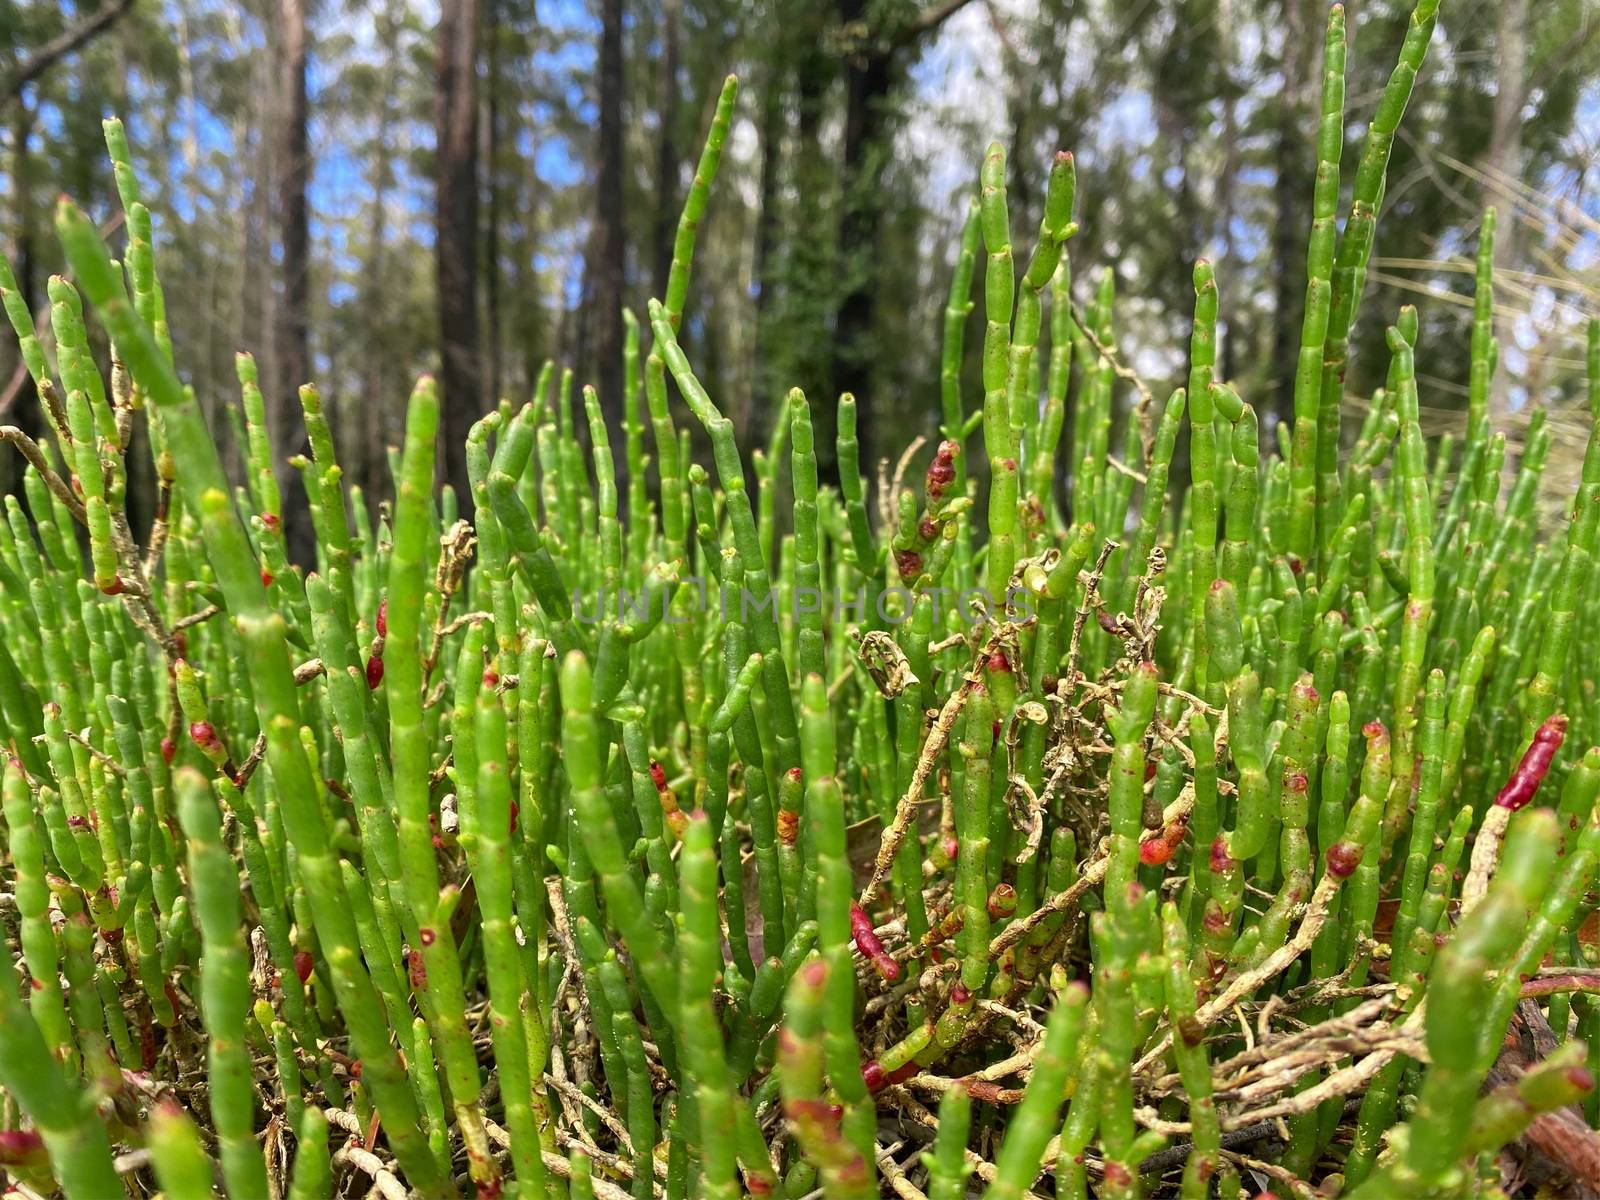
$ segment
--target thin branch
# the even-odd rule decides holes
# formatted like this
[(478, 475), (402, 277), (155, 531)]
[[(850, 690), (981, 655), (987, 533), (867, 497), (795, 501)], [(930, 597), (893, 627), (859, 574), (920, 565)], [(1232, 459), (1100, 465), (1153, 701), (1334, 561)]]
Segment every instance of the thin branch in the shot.
[(967, 5), (971, 0), (941, 0), (920, 13), (916, 19), (907, 24), (893, 40), (892, 47), (898, 48), (936, 30), (947, 20)]
[(81, 48), (131, 10), (135, 0), (113, 0), (113, 2), (98, 10), (76, 25), (68, 28), (43, 45), (8, 75), (0, 86), (0, 95), (15, 97), (29, 84), (50, 68), (57, 61)]

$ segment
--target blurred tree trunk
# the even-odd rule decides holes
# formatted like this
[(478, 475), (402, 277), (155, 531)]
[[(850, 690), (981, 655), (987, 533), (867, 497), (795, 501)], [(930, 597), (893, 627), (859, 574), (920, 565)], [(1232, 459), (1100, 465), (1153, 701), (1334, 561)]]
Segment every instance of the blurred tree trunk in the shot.
[(624, 301), (626, 243), (623, 222), (623, 0), (602, 0), (599, 63), (599, 106), (595, 224), (588, 268), (593, 280), (592, 295), (596, 307), (594, 349), (597, 360), (596, 375), (603, 411), (616, 418), (622, 409), (622, 373), (623, 323), (621, 311)]
[(478, 174), (477, 26), (479, 0), (451, 0), (443, 5), (439, 24), (436, 105), (436, 256), (442, 369), (440, 379), (442, 391), (441, 432), (445, 480), (454, 488), (464, 514), (471, 509), (464, 444), (469, 427), (483, 411), (481, 348), (477, 306), (479, 181)]
[[(270, 262), (275, 238), (275, 192), (282, 146), (277, 127), (279, 107), (277, 100), (281, 72), (274, 70), (281, 40), (280, 21), (270, 21), (265, 30), (272, 53), (249, 56), (251, 92), (256, 99), (246, 107), (245, 127), (253, 132), (249, 160), (252, 168), (250, 217), (242, 262)], [(274, 270), (267, 269), (247, 273), (254, 284), (251, 328), (253, 349), (263, 396), (277, 396), (281, 382), (279, 347), (282, 338), (277, 315), (279, 308), (278, 283)], [(217, 428), (211, 397), (200, 397), (213, 428)]]
[[(761, 102), (759, 198), (752, 275), (756, 286), (755, 307), (755, 331), (750, 393), (753, 399), (762, 403), (776, 403), (784, 382), (774, 367), (769, 343), (771, 338), (772, 297), (777, 285), (774, 247), (779, 235), (778, 191), (782, 168), (782, 142), (785, 125), (785, 71), (780, 50), (769, 64)], [(813, 402), (824, 402), (826, 397), (813, 397)], [(747, 435), (742, 425), (737, 432)]]
[(680, 165), (676, 120), (679, 70), (681, 0), (662, 0), (660, 81), (657, 107), (660, 131), (658, 146), (656, 210), (654, 216), (652, 289), (655, 298), (664, 300), (672, 260), (677, 220), (681, 203), (678, 193)]
[[(838, 264), (843, 291), (837, 307), (832, 349), (832, 391), (854, 393), (862, 416), (859, 429), (862, 468), (869, 478), (874, 478), (880, 448), (874, 415), (873, 365), (876, 358), (877, 273), (874, 253), (883, 214), (877, 175), (887, 164), (883, 129), (891, 82), (891, 51), (873, 44), (847, 56), (844, 72), (846, 105), (840, 155), (841, 204), (838, 231)], [(846, 27), (859, 24), (866, 15), (867, 0), (840, 0), (838, 17)]]
[(1283, 88), (1276, 115), (1274, 218), (1272, 237), (1274, 304), (1268, 386), (1262, 414), (1274, 409), (1280, 420), (1292, 418), (1294, 377), (1304, 302), (1309, 224), (1306, 216), (1314, 185), (1314, 144), (1307, 140), (1307, 129), (1313, 129), (1314, 89), (1320, 62), (1312, 41), (1311, 0), (1282, 0), (1283, 43), (1282, 62)]
[(199, 168), (198, 120), (199, 110), (195, 87), (191, 36), (186, 8), (180, 7), (178, 11), (177, 42), (180, 87), (184, 110), (182, 142), (184, 165), (191, 194)]
[[(897, 27), (873, 29), (869, 24), (875, 7), (866, 0), (838, 0), (837, 17), (850, 44), (845, 47), (844, 73), (846, 104), (840, 159), (841, 202), (838, 232), (838, 263), (843, 288), (832, 337), (832, 390), (855, 393), (858, 401), (862, 468), (872, 478), (878, 455), (888, 448), (877, 443), (874, 415), (874, 368), (882, 359), (877, 337), (878, 279), (876, 256), (879, 231), (884, 218), (884, 192), (880, 177), (892, 157), (893, 91), (919, 41), (935, 32), (970, 0), (937, 0)], [(831, 444), (832, 420), (818, 430), (819, 460), (822, 447)]]
[(772, 266), (763, 279), (763, 291), (772, 280), (771, 320), (760, 350), (764, 367), (779, 388), (800, 387), (812, 401), (819, 472), (825, 481), (834, 477), (835, 450), (834, 421), (836, 395), (831, 355), (816, 352), (830, 343), (829, 323), (837, 290), (835, 262), (836, 232), (830, 211), (833, 204), (835, 171), (826, 154), (822, 139), (830, 88), (837, 75), (837, 61), (825, 49), (827, 14), (813, 5), (802, 8), (798, 3), (783, 5), (784, 17), (794, 25), (792, 70), (796, 117), (790, 172), (793, 199), (782, 225)]
[[(1493, 265), (1498, 273), (1517, 261), (1520, 228), (1513, 193), (1506, 183), (1521, 180), (1523, 160), (1521, 112), (1527, 97), (1528, 26), (1529, 0), (1500, 0), (1496, 7), (1494, 54), (1496, 82), (1490, 137), (1485, 163), (1489, 184), (1484, 203), (1499, 206)], [(1491, 385), (1489, 409), (1492, 428), (1507, 428), (1512, 379), (1502, 360)], [(1502, 302), (1496, 308), (1496, 335), (1502, 348), (1512, 344), (1514, 334), (1507, 306)]]
[[(1221, 60), (1218, 67), (1222, 90), (1222, 118), (1223, 164), (1217, 187), (1217, 197), (1220, 261), (1233, 264), (1236, 255), (1233, 229), (1237, 204), (1236, 196), (1239, 155), (1237, 143), (1239, 138), (1237, 97), (1232, 71), (1236, 32), (1235, 21), (1236, 13), (1233, 0), (1217, 0), (1218, 44)], [(1218, 366), (1221, 379), (1235, 379), (1244, 330), (1231, 321), (1225, 331), (1219, 351)]]
[[(513, 307), (510, 325), (521, 371), (523, 387), (531, 398), (548, 346), (544, 307), (545, 295), (534, 257), (540, 252), (540, 214), (545, 211), (547, 192), (537, 177), (530, 177), (520, 185), (514, 221), (513, 277), (517, 302)], [(519, 106), (514, 106), (509, 117), (513, 125), (506, 136), (513, 147), (520, 143), (524, 129), (533, 137), (534, 129), (526, 123)]]
[(501, 123), (501, 88), (500, 33), (496, 0), (487, 0), (486, 31), (488, 58), (485, 109), (485, 131), (483, 157), (486, 164), (488, 213), (484, 232), (485, 312), (488, 328), (488, 401), (497, 404), (502, 395), (502, 327), (500, 281), (500, 236), (502, 205), (502, 190), (500, 184), (499, 157), (502, 134)]
[[(34, 118), (34, 111), (19, 96), (12, 108), (10, 126), (11, 143), (8, 170), (8, 205), (14, 221), (14, 240), (3, 249), (8, 256), (19, 295), (29, 312), (34, 312), (39, 296), (34, 277), (36, 268), (35, 231), (32, 199), (33, 173), (29, 144)], [(14, 424), (36, 437), (45, 435), (45, 424), (32, 382), (23, 377), (9, 411), (0, 415), (0, 420)], [(0, 458), (0, 490), (7, 494), (20, 491), (23, 459), (11, 447)], [(21, 367), (20, 353), (8, 337), (5, 361), (8, 379), (12, 370)]]
[(372, 213), (369, 245), (363, 277), (364, 306), (369, 332), (363, 346), (361, 436), (359, 472), (369, 505), (382, 499), (388, 487), (386, 447), (391, 436), (385, 414), (402, 399), (386, 391), (394, 381), (384, 369), (389, 350), (382, 335), (384, 326), (383, 291), (387, 274), (388, 207), (394, 182), (393, 152), (390, 144), (395, 117), (395, 92), (399, 67), (398, 40), (402, 14), (395, 0), (389, 0), (378, 21), (378, 32), (383, 54), (383, 73), (373, 150)]
[(268, 395), (268, 427), (271, 432), (284, 511), (283, 522), (290, 558), (306, 567), (314, 564), (315, 540), (310, 521), (309, 504), (298, 472), (286, 460), (304, 447), (305, 439), (297, 389), (312, 378), (309, 342), (310, 279), (309, 274), (309, 216), (306, 192), (310, 170), (308, 141), (307, 42), (305, 0), (279, 0), (280, 38), (279, 132), (281, 147), (278, 162), (277, 196), (282, 252), (283, 302), (278, 314), (280, 319), (278, 386)]

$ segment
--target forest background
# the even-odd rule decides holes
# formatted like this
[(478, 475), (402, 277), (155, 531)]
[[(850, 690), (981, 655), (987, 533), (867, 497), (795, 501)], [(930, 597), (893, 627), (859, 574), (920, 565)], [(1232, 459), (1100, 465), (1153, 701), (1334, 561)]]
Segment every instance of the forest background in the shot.
[[(495, 398), (526, 399), (548, 358), (596, 385), (614, 428), (624, 407), (622, 310), (663, 294), (676, 218), (723, 74), (736, 71), (745, 85), (699, 251), (682, 338), (697, 368), (750, 447), (763, 443), (778, 400), (794, 385), (815, 399), (825, 478), (833, 397), (847, 389), (859, 397), (866, 464), (937, 434), (939, 343), (950, 270), (985, 143), (1008, 143), (1014, 234), (1038, 225), (1044, 172), (1057, 147), (1077, 155), (1079, 234), (1068, 247), (1080, 305), (1105, 269), (1115, 274), (1119, 355), (1155, 390), (1175, 384), (1183, 370), (1194, 258), (1214, 258), (1222, 303), (1219, 368), (1272, 424), (1288, 412), (1301, 315), (1324, 5), (1318, 0), (75, 0), (0, 0), (0, 240), (35, 311), (60, 263), (48, 217), (61, 190), (107, 221), (118, 211), (100, 119), (123, 115), (145, 178), (178, 364), (220, 431), (236, 409), (235, 350), (256, 355), (281, 454), (298, 449), (298, 384), (315, 379), (333, 419), (347, 473), (375, 506), (389, 493), (387, 456), (416, 373), (440, 372), (447, 477), (462, 491), (465, 429)], [(1499, 208), (1496, 426), (1516, 432), (1535, 403), (1549, 407), (1559, 435), (1546, 483), (1554, 509), (1571, 491), (1581, 450), (1582, 319), (1600, 309), (1600, 0), (1448, 0), (1394, 156), (1358, 339), (1375, 344), (1397, 307), (1426, 295), (1418, 375), (1427, 433), (1464, 423), (1473, 246), (1484, 206)], [(1402, 0), (1350, 0), (1349, 148), (1358, 145), (1411, 7)], [(0, 344), (0, 419), (29, 426), (39, 418), (13, 343)], [(148, 457), (131, 454), (130, 509), (139, 527), (153, 491)], [(291, 534), (304, 501), (296, 472), (282, 462)], [(1346, 402), (1357, 413), (1379, 380), (1351, 375)], [(975, 403), (980, 338), (969, 335), (964, 373)], [(20, 459), (0, 450), (0, 491), (13, 491)]]

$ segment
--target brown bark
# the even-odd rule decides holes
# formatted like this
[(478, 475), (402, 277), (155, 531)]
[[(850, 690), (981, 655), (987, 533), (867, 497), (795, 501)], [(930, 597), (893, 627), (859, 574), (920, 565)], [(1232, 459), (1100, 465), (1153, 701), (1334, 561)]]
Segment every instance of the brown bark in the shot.
[(278, 314), (280, 319), (278, 388), (267, 394), (268, 422), (284, 509), (283, 521), (288, 551), (293, 560), (307, 567), (314, 562), (315, 540), (310, 522), (309, 505), (298, 471), (288, 465), (287, 457), (302, 451), (305, 441), (297, 388), (311, 380), (309, 336), (309, 218), (307, 191), (309, 174), (306, 11), (304, 0), (280, 0), (280, 100), (277, 196), (282, 252), (283, 300)]
[(596, 373), (602, 408), (607, 414), (620, 414), (622, 402), (623, 307), (625, 278), (625, 242), (623, 222), (623, 76), (623, 0), (601, 0), (602, 29), (599, 56), (599, 102), (596, 215), (589, 265), (595, 309), (594, 351), (598, 361)]
[(478, 263), (478, 150), (477, 49), (478, 0), (453, 0), (443, 5), (438, 32), (438, 60), (436, 102), (436, 256), (441, 354), (441, 434), (446, 481), (454, 488), (463, 513), (471, 510), (464, 444), (468, 429), (484, 409), (477, 289)]

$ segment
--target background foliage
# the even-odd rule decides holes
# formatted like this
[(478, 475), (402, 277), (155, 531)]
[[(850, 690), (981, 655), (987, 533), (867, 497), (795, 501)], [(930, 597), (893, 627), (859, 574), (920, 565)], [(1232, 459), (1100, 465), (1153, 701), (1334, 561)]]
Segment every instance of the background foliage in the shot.
[[(1123, 354), (1156, 385), (1177, 381), (1195, 256), (1217, 257), (1223, 322), (1218, 366), (1271, 422), (1286, 409), (1301, 300), (1322, 5), (1308, 0), (552, 0), (99, 0), (0, 0), (0, 236), (35, 307), (59, 262), (44, 226), (56, 192), (66, 189), (102, 217), (116, 212), (99, 119), (119, 112), (149, 156), (152, 207), (178, 218), (158, 229), (179, 360), (210, 413), (235, 392), (234, 350), (253, 351), (282, 437), (291, 436), (295, 385), (314, 376), (328, 399), (354, 479), (379, 498), (410, 379), (442, 364), (447, 448), (492, 394), (523, 400), (546, 357), (571, 364), (617, 419), (623, 303), (638, 311), (663, 288), (675, 217), (721, 75), (736, 70), (746, 84), (706, 237), (684, 341), (749, 447), (760, 443), (789, 385), (820, 398), (847, 389), (859, 393), (867, 464), (932, 430), (940, 305), (981, 147), (994, 135), (1012, 144), (1018, 228), (1036, 224), (1050, 150), (1073, 149), (1080, 163), (1078, 294), (1108, 265), (1120, 285)], [(1600, 8), (1590, 0), (1466, 0), (1447, 9), (1395, 155), (1370, 282), (1365, 362), (1380, 362), (1383, 321), (1418, 291), (1434, 292), (1419, 358), (1424, 413), (1433, 431), (1460, 423), (1466, 357), (1426, 354), (1428, 344), (1464, 345), (1470, 317), (1470, 252), (1483, 206), (1501, 207), (1502, 361), (1495, 420), (1514, 430), (1527, 397), (1562, 408), (1557, 380), (1579, 378), (1578, 313), (1595, 306), (1600, 238)], [(1353, 0), (1350, 111), (1369, 111), (1408, 11), (1398, 0)], [(0, 347), (0, 409), (32, 421), (13, 346)], [(283, 466), (293, 530), (299, 479)], [(1352, 406), (1378, 380), (1351, 378)]]

